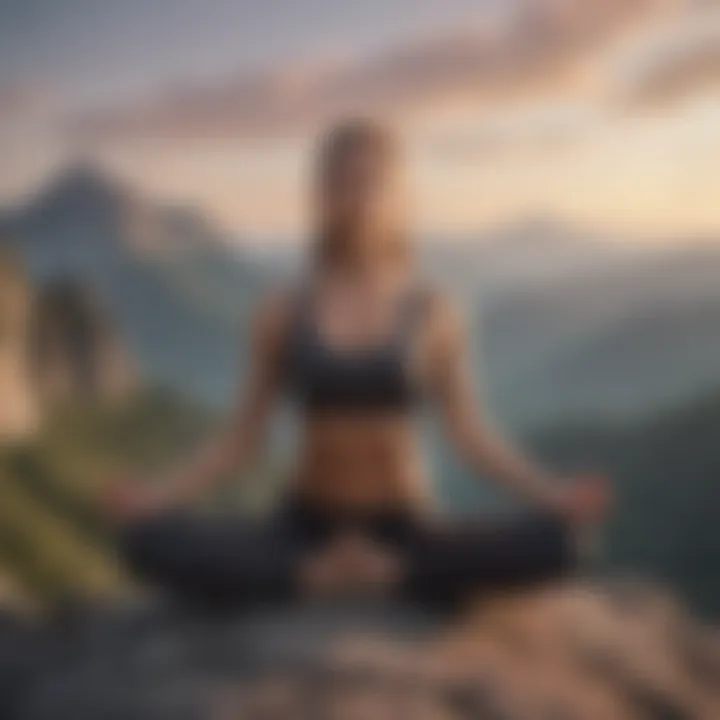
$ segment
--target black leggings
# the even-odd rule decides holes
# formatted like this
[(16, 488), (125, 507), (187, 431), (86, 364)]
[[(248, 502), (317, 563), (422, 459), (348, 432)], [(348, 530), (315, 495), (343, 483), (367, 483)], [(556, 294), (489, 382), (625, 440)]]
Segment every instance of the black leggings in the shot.
[[(300, 559), (332, 540), (337, 533), (353, 525), (300, 502), (291, 500), (270, 520), (258, 521), (235, 519), (229, 521), (207, 520), (185, 516), (164, 516), (134, 524), (124, 530), (122, 540), (123, 555), (136, 574), (186, 600), (237, 605), (261, 602), (286, 601), (294, 599)], [(354, 528), (399, 554), (405, 567), (402, 595), (420, 604), (447, 605), (460, 600), (470, 592), (530, 585), (565, 575), (574, 565), (574, 543), (568, 528), (560, 519), (546, 515), (532, 515), (509, 520), (461, 522), (445, 525), (425, 522), (401, 513), (388, 513), (354, 523)]]

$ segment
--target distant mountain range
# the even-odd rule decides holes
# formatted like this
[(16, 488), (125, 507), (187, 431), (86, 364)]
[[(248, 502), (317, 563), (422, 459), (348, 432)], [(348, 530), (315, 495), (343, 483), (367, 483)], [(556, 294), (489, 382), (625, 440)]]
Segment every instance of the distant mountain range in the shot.
[(0, 216), (0, 235), (21, 255), (37, 282), (70, 277), (92, 287), (115, 314), (147, 377), (215, 403), (223, 403), (238, 371), (238, 333), (246, 322), (251, 301), (258, 293), (264, 275), (256, 263), (244, 262), (228, 244), (228, 239), (209, 225), (202, 216), (184, 208), (165, 208), (154, 205), (93, 168), (81, 166), (60, 174), (28, 205)]
[[(544, 218), (528, 218), (465, 244), (426, 243), (420, 252), (426, 272), (457, 293), (468, 307), (475, 326), (481, 376), (486, 379), (494, 408), (515, 423), (535, 425), (565, 417), (598, 413), (619, 414), (648, 411), (720, 382), (720, 245), (693, 239), (670, 246), (627, 241), (585, 231)], [(0, 234), (23, 258), (38, 281), (70, 276), (94, 287), (117, 318), (146, 376), (217, 406), (226, 404), (243, 363), (241, 336), (254, 301), (270, 279), (298, 263), (297, 251), (242, 254), (200, 214), (186, 208), (160, 207), (90, 167), (80, 166), (60, 174), (26, 206), (0, 214)]]
[(432, 238), (423, 243), (421, 256), (427, 272), (437, 275), (440, 280), (452, 279), (452, 286), (467, 296), (492, 297), (556, 283), (613, 270), (648, 255), (648, 246), (604, 233), (592, 232), (540, 215), (530, 215), (500, 226), (477, 237), (468, 237), (452, 243), (445, 243), (440, 239)]
[(610, 415), (648, 412), (720, 384), (720, 246), (694, 244), (639, 252), (619, 262), (617, 258), (588, 269), (486, 296), (481, 307), (482, 332), (478, 334), (485, 369), (499, 407), (509, 416), (537, 425), (549, 419), (598, 413)]

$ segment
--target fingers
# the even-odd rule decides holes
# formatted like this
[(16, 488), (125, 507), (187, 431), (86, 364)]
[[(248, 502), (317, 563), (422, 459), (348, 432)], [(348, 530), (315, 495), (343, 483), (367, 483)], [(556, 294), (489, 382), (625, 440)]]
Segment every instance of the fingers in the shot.
[(612, 494), (610, 485), (606, 478), (599, 476), (592, 476), (581, 481), (576, 488), (576, 507), (581, 520), (586, 524), (598, 524), (605, 520), (612, 506)]
[(138, 519), (149, 512), (151, 508), (150, 498), (145, 490), (139, 486), (135, 481), (125, 479), (112, 483), (100, 499), (100, 505), (104, 513), (113, 521), (122, 523)]

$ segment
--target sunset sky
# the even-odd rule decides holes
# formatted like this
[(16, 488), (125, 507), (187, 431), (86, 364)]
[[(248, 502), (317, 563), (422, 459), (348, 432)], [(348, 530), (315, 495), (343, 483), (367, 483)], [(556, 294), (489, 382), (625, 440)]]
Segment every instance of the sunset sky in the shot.
[(155, 198), (195, 205), (240, 237), (279, 242), (297, 237), (304, 226), (306, 166), (313, 140), (326, 122), (349, 113), (376, 114), (396, 122), (407, 138), (420, 232), (464, 237), (518, 217), (544, 215), (642, 238), (720, 234), (720, 2), (709, 0), (201, 0), (0, 0), (0, 202), (17, 203), (60, 167), (79, 158), (91, 158)]

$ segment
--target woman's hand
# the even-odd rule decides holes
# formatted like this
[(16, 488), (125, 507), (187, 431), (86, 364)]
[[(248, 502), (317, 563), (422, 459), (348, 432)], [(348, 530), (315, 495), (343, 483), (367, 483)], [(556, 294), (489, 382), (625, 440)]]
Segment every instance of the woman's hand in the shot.
[(163, 512), (170, 504), (166, 493), (161, 493), (158, 488), (149, 486), (130, 476), (113, 480), (101, 499), (101, 506), (107, 516), (113, 521), (120, 523), (133, 522)]
[(605, 520), (612, 507), (613, 501), (613, 494), (609, 480), (603, 476), (593, 475), (583, 475), (566, 481), (560, 487), (553, 491), (551, 506), (554, 510), (558, 511), (575, 525), (599, 525)]

